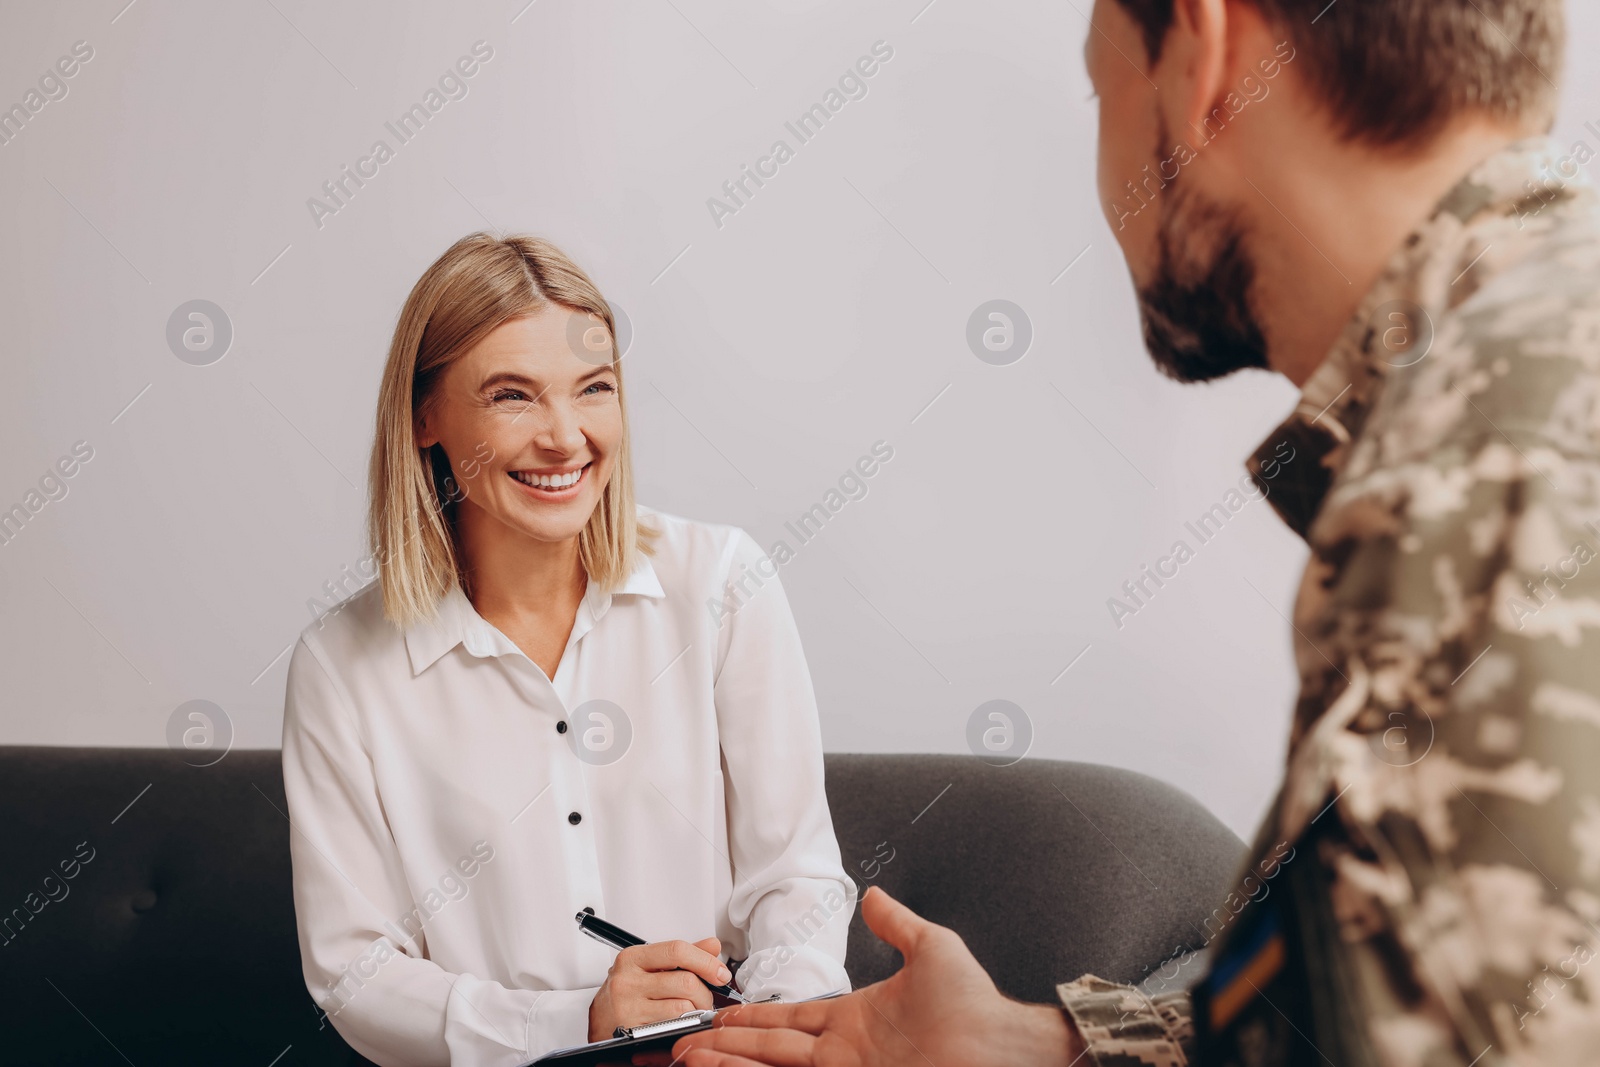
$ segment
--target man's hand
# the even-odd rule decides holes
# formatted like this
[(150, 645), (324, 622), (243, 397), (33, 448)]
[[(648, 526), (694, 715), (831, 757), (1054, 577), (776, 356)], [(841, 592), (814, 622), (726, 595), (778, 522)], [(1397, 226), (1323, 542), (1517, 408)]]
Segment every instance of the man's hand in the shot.
[(1068, 1067), (1084, 1047), (1059, 1008), (1020, 1004), (1003, 996), (955, 932), (922, 919), (875, 886), (861, 899), (862, 914), (871, 931), (902, 953), (906, 966), (891, 978), (840, 998), (789, 1005), (750, 1005), (722, 1010), (714, 1029), (686, 1036), (673, 1046), (674, 1057), (686, 1067), (926, 1067), (944, 1067)]
[(692, 944), (682, 941), (655, 942), (621, 950), (589, 1008), (589, 1041), (611, 1038), (615, 1028), (663, 1020), (690, 1010), (712, 1008), (713, 994), (696, 975), (718, 985), (725, 984), (732, 975), (717, 955), (721, 944), (714, 936)]

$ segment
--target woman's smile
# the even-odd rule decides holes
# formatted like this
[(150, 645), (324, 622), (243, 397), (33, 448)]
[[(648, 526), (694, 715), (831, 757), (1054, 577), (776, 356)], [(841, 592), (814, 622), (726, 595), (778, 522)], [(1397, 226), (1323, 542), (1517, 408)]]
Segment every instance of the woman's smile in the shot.
[(576, 498), (584, 487), (587, 473), (593, 463), (587, 463), (580, 467), (558, 472), (523, 470), (507, 471), (508, 476), (515, 481), (534, 499), (544, 502), (563, 502)]

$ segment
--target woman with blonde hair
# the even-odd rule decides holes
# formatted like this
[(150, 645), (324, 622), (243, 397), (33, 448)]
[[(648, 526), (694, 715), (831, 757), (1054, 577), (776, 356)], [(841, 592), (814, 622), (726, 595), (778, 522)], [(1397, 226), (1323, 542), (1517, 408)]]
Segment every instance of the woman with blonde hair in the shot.
[[(282, 760), (291, 821), (294, 894), (305, 978), (315, 1000), (354, 1049), (380, 1064), (510, 1064), (714, 1003), (707, 985), (733, 982), (745, 997), (809, 997), (847, 986), (842, 963), (854, 889), (844, 874), (826, 802), (814, 695), (797, 630), (773, 564), (742, 529), (671, 516), (634, 503), (628, 427), (613, 313), (592, 281), (556, 247), (540, 239), (476, 234), (457, 242), (422, 275), (403, 307), (382, 378), (370, 472), (369, 536), (379, 579), (303, 632), (290, 661)], [(586, 908), (648, 941), (618, 953), (582, 935), (573, 917)]]

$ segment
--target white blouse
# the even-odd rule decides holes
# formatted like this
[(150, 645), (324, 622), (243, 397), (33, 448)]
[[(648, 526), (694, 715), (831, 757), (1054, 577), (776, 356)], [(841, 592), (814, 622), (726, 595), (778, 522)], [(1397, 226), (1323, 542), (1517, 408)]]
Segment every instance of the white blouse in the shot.
[(648, 940), (720, 938), (726, 958), (746, 958), (735, 983), (750, 996), (806, 997), (848, 986), (842, 960), (855, 893), (842, 868), (824, 791), (818, 715), (800, 638), (774, 565), (744, 530), (639, 508), (640, 518), (663, 530), (656, 549), (613, 595), (587, 588), (553, 681), (454, 588), (431, 621), (400, 630), (384, 619), (376, 583), (305, 629), (294, 649), (287, 684), (282, 759), (292, 833), (293, 886), (305, 980), (313, 997), (353, 1048), (380, 1065), (516, 1065), (587, 1039), (589, 1006), (616, 953), (579, 932), (574, 915), (584, 908)]

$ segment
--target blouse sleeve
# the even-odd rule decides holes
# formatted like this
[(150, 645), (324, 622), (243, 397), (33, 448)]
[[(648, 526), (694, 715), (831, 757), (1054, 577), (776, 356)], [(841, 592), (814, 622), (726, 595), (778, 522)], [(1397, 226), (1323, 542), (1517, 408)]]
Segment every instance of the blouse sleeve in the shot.
[(843, 870), (826, 797), (817, 707), (800, 637), (775, 565), (744, 530), (736, 530), (719, 633), (714, 696), (723, 757), (734, 887), (729, 902), (729, 921), (748, 932), (749, 955), (737, 974), (741, 991), (755, 999), (779, 992), (786, 999), (799, 999), (850, 987), (844, 966), (847, 929), (855, 903), (855, 888)]
[(379, 798), (372, 762), (344, 690), (313, 635), (298, 641), (289, 666), (282, 748), (283, 775), (290, 820), (294, 899), (305, 980), (311, 995), (343, 1038), (362, 1055), (385, 1067), (443, 1064), (515, 1067), (550, 1049), (587, 1041), (587, 1010), (596, 990), (521, 991), (468, 974), (450, 973), (425, 957), (425, 933), (401, 943), (387, 931), (415, 908)]

